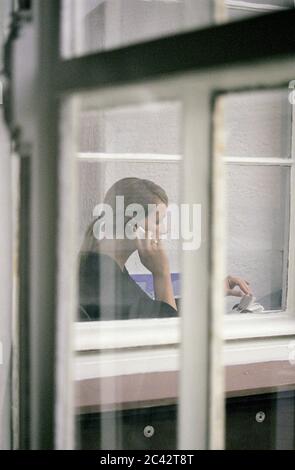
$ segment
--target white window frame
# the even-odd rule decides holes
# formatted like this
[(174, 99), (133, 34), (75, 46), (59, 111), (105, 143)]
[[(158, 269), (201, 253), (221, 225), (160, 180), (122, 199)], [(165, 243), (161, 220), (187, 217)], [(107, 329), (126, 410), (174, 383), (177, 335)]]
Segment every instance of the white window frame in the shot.
[[(77, 353), (74, 372), (76, 381), (97, 377), (104, 377), (109, 373), (113, 378), (117, 375), (156, 372), (178, 371), (181, 347), (180, 332), (184, 333), (180, 319), (169, 319), (161, 320), (154, 319), (123, 322), (94, 322), (75, 325), (75, 349)], [(219, 319), (221, 306), (216, 304), (220, 298), (220, 289), (213, 299), (213, 336), (209, 346), (212, 352), (220, 355), (220, 341), (225, 340), (223, 351), (225, 365), (247, 364), (252, 362), (279, 361), (289, 360), (290, 346), (295, 337), (295, 297), (292, 291), (292, 282), (295, 278), (295, 252), (293, 248), (295, 239), (295, 212), (294, 191), (295, 185), (293, 144), (292, 146), (292, 157), (287, 164), (292, 164), (291, 173), (291, 187), (290, 230), (288, 277), (288, 292), (287, 311), (279, 313), (275, 312), (256, 315), (235, 315), (225, 316), (222, 326)], [(255, 66), (251, 65), (216, 72), (219, 86), (225, 92), (245, 88), (254, 89), (262, 86), (279, 87), (282, 80), (268, 77), (280, 77), (270, 64), (261, 62)], [(215, 392), (216, 406), (211, 401), (210, 423), (217, 423), (221, 419), (220, 408), (223, 399), (224, 387), (223, 381), (213, 361), (210, 376), (210, 384), (215, 383)], [(204, 93), (211, 96), (216, 86), (213, 70), (210, 75), (201, 73), (196, 75), (198, 83), (205, 87)], [(210, 437), (211, 448), (222, 447), (223, 437), (219, 428), (216, 434), (212, 433)], [(220, 239), (219, 234), (215, 233), (215, 254), (218, 258), (216, 275), (222, 269), (222, 265), (217, 244)], [(215, 203), (215, 213), (222, 211), (222, 198), (217, 197)], [(182, 432), (190, 428), (190, 420), (185, 424), (182, 420)], [(215, 183), (221, 191), (222, 182), (215, 178)], [(120, 352), (113, 353), (109, 346), (115, 349), (120, 347)], [(124, 337), (124, 341), (118, 343), (116, 339)], [(215, 167), (221, 164), (215, 159)], [(281, 165), (287, 162), (275, 161)], [(289, 82), (290, 78), (286, 75), (285, 80)], [(269, 163), (264, 158), (263, 163)], [(190, 171), (187, 167), (183, 171)]]
[[(144, 373), (163, 373), (164, 379), (167, 372), (176, 373), (180, 370), (181, 376), (189, 374), (183, 368), (183, 355), (181, 337), (190, 334), (191, 322), (195, 322), (194, 328), (200, 326), (194, 312), (190, 312), (190, 322), (186, 321), (184, 326), (179, 318), (171, 319), (131, 320), (126, 321), (75, 323), (74, 343), (76, 354), (74, 376), (76, 383), (89, 379), (104, 379), (109, 376), (113, 378)], [(214, 357), (222, 355), (222, 341), (226, 339), (223, 349), (224, 364), (229, 366), (254, 362), (277, 361), (289, 360), (290, 351), (289, 345), (295, 340), (295, 320), (294, 295), (289, 295), (289, 313), (277, 313), (253, 315), (229, 315), (221, 321), (224, 308), (220, 301), (223, 295), (223, 284), (219, 282), (224, 274), (220, 245), (224, 243), (224, 235), (214, 226), (213, 252), (215, 267), (214, 290), (212, 309), (211, 338), (208, 345)], [(208, 103), (216, 87), (215, 77), (218, 76), (218, 87), (225, 92), (246, 88), (254, 90), (263, 87), (278, 87), (282, 81), (289, 82), (293, 66), (288, 67), (288, 61), (281, 64), (282, 74), (276, 64), (260, 63), (213, 71), (209, 73), (189, 74), (181, 78), (170, 81), (173, 91), (177, 90), (178, 96), (170, 95), (170, 99), (179, 99), (181, 87), (185, 89), (189, 96), (192, 92), (190, 106), (197, 105), (197, 98), (192, 98), (194, 90), (200, 100), (199, 90), (202, 89), (202, 98)], [(217, 425), (222, 419), (225, 387), (224, 380), (218, 369), (218, 361), (212, 360), (209, 380), (214, 386), (209, 419), (210, 423), (215, 423), (211, 427), (210, 444), (211, 448), (221, 448), (223, 444), (222, 426)], [(215, 176), (221, 174), (224, 163), (220, 157), (215, 156), (213, 163), (214, 169), (211, 175), (216, 189), (214, 196), (214, 212), (221, 223), (223, 206), (222, 178)], [(203, 142), (200, 151), (208, 154), (210, 143), (210, 132), (206, 133), (207, 143), (201, 135), (202, 129), (195, 131), (197, 135)], [(161, 82), (154, 82), (146, 85), (151, 88), (153, 99), (158, 101), (163, 95), (155, 90), (161, 89)], [(192, 424), (187, 411), (183, 410), (181, 427), (183, 434)], [(288, 279), (291, 287), (291, 279), (294, 279), (294, 249), (290, 254)], [(211, 116), (208, 108), (204, 111), (201, 104), (198, 114), (204, 114), (203, 118), (211, 129)], [(196, 392), (190, 385), (185, 393), (189, 393), (188, 402), (193, 403)], [(183, 163), (184, 171), (192, 171), (190, 167), (191, 161), (184, 156)], [(206, 369), (208, 364), (201, 354), (198, 359)], [(293, 203), (290, 227), (294, 227), (294, 205)], [(165, 93), (169, 93), (169, 82), (165, 81)], [(189, 379), (190, 384), (199, 382), (201, 378), (195, 377), (196, 382)], [(294, 234), (292, 230), (290, 246), (293, 246)], [(191, 410), (191, 417), (196, 416), (197, 410)], [(190, 370), (196, 370), (196, 365), (190, 364)], [(294, 170), (292, 166), (292, 180), (294, 183)], [(116, 105), (125, 104), (120, 102), (116, 99)], [(187, 132), (191, 133), (193, 128), (189, 127)], [(104, 91), (103, 100), (108, 96)], [(126, 104), (133, 104), (127, 99)], [(185, 354), (190, 355), (188, 348)], [(137, 94), (133, 89), (133, 97)], [(140, 403), (133, 403), (138, 407)]]

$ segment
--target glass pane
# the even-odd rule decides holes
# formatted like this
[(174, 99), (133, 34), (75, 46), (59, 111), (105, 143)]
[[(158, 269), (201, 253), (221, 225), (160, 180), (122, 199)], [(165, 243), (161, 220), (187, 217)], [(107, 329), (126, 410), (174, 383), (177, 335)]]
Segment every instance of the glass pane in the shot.
[(267, 158), (290, 158), (291, 154), (291, 118), (292, 108), (288, 99), (288, 90), (280, 90), (251, 91), (240, 93), (231, 93), (223, 97), (224, 117), (225, 121), (224, 150), (222, 153), (224, 157)]
[(11, 318), (12, 306), (12, 243), (11, 245), (12, 234), (11, 213), (9, 209), (11, 206), (11, 162), (9, 140), (2, 120), (1, 105), (0, 108), (0, 141), (2, 156), (1, 160), (0, 181), (1, 195), (0, 214), (5, 230), (2, 230), (0, 236), (0, 255), (2, 267), (1, 273), (0, 294), (0, 430), (0, 450), (9, 449), (11, 445), (10, 436), (11, 431), (10, 427), (11, 423), (11, 373), (12, 333), (12, 322)]
[(286, 8), (293, 8), (294, 4), (291, 0), (271, 1), (272, 0), (262, 1), (249, 0), (245, 2), (229, 0), (63, 0), (62, 17), (62, 56), (66, 58), (103, 50), (107, 50), (178, 33), (205, 27), (223, 21), (229, 21), (255, 15), (263, 14)]
[[(287, 278), (286, 274), (288, 250), (288, 245), (290, 177), (290, 169), (282, 167), (227, 165), (227, 172), (226, 188), (227, 206), (227, 272), (246, 280), (250, 283), (251, 289), (258, 303), (263, 306), (265, 310), (279, 310), (285, 307), (286, 286)], [(232, 309), (240, 300), (230, 295), (227, 299), (227, 313), (236, 313)]]
[[(79, 303), (77, 320), (82, 327), (95, 325), (95, 345), (86, 342), (85, 350), (77, 354), (75, 391), (77, 412), (76, 421), (76, 447), (98, 449), (143, 449), (152, 447), (163, 448), (176, 448), (176, 431), (167, 435), (171, 413), (176, 421), (177, 407), (177, 353), (167, 354), (164, 335), (169, 334), (168, 321), (177, 322), (179, 314), (180, 282), (180, 241), (177, 232), (177, 215), (180, 199), (180, 168), (182, 149), (182, 103), (177, 101), (166, 101), (127, 105), (110, 108), (99, 108), (91, 98), (80, 99), (80, 109), (77, 116), (78, 134), (77, 174), (78, 178), (78, 259)], [(131, 224), (137, 210), (138, 219)], [(83, 340), (83, 329), (78, 335)], [(144, 323), (152, 320), (160, 323)]]
[(292, 107), (287, 98), (288, 89), (240, 92), (230, 92), (220, 95), (217, 100), (214, 115), (214, 142), (216, 171), (224, 176), (224, 213), (226, 220), (225, 240), (226, 252), (226, 285), (227, 293), (225, 307), (226, 318), (223, 333), (226, 339), (224, 347), (225, 383), (225, 449), (230, 450), (295, 450), (294, 422), (295, 418), (294, 397), (294, 356), (295, 344), (290, 336), (277, 337), (283, 332), (285, 323), (293, 322), (292, 290), (287, 289), (288, 274), (293, 277), (289, 252), (289, 235), (292, 230), (290, 226), (290, 207), (295, 202), (291, 190), (292, 161), (286, 157), (291, 157)]
[[(288, 100), (288, 92), (281, 89), (273, 90), (253, 91), (229, 93), (220, 97), (217, 112), (222, 120), (218, 132), (218, 158), (224, 157), (226, 176), (226, 211), (227, 275), (227, 290), (226, 313), (235, 313), (239, 312), (258, 313), (274, 310), (283, 310), (286, 306), (287, 282), (287, 263), (289, 251), (290, 203), (290, 183), (291, 165), (282, 166), (275, 159), (291, 157), (291, 143), (292, 107)], [(248, 301), (252, 301), (252, 305), (243, 305)]]

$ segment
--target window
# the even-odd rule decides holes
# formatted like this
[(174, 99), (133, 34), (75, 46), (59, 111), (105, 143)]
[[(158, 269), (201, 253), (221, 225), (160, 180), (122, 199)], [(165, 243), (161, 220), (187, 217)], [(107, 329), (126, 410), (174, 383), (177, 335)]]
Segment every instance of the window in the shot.
[[(15, 357), (16, 348), (12, 348), (13, 340), (12, 299), (12, 290), (13, 276), (15, 281), (16, 272), (13, 273), (12, 254), (12, 238), (13, 240), (11, 213), (13, 212), (12, 201), (11, 163), (9, 134), (5, 126), (3, 99), (4, 89), (3, 77), (0, 75), (0, 142), (1, 150), (0, 173), (0, 185), (1, 191), (0, 202), (0, 215), (3, 225), (3, 229), (0, 235), (0, 255), (2, 262), (0, 290), (0, 426), (1, 430), (0, 437), (0, 449), (7, 450), (12, 448), (11, 437), (12, 428), (11, 423), (11, 417), (13, 406), (15, 406), (17, 397), (12, 388), (12, 375), (16, 370), (11, 368)], [(9, 6), (5, 2), (1, 2), (0, 7), (0, 69), (3, 70), (3, 53), (2, 48), (7, 31), (7, 27), (10, 10)]]
[[(237, 136), (233, 111), (237, 93), (247, 109), (254, 95), (255, 106), (262, 100), (262, 116), (269, 103), (274, 111), (293, 77), (293, 41), (284, 41), (285, 35), (293, 35), (294, 12), (280, 13), (236, 23), (143, 43), (127, 49), (119, 47), (115, 50), (94, 53), (94, 47), (104, 42), (100, 21), (96, 30), (97, 17), (87, 19), (89, 27), (98, 36), (91, 45), (91, 54), (81, 57), (86, 51), (84, 45), (77, 51), (72, 44), (70, 11), (62, 35), (66, 44), (66, 57), (79, 56), (68, 60), (58, 58), (60, 47), (53, 32), (59, 29), (60, 2), (35, 2), (34, 27), (39, 34), (19, 37), (17, 44), (37, 51), (38, 67), (30, 66), (35, 74), (29, 88), (35, 98), (33, 115), (20, 120), (17, 112), (13, 126), (31, 124), (30, 147), (20, 132), (18, 146), (30, 150), (32, 196), (30, 244), (34, 247), (28, 267), (29, 273), (21, 278), (22, 290), (31, 281), (27, 294), (30, 300), (27, 353), (31, 360), (27, 375), (32, 397), (27, 428), (20, 432), (29, 437), (28, 448), (73, 448), (88, 440), (80, 439), (81, 423), (91, 426), (92, 415), (98, 412), (100, 432), (96, 448), (125, 448), (123, 429), (126, 410), (132, 408), (138, 417), (145, 407), (155, 416), (160, 405), (178, 405), (178, 448), (222, 448), (224, 439), (223, 413), (224, 392), (222, 356), (225, 270), (223, 258), (226, 241), (224, 234), (224, 162), (230, 171), (227, 181), (236, 182), (236, 171), (243, 165), (242, 185), (255, 184), (266, 176), (276, 189), (258, 200), (257, 191), (253, 193), (258, 219), (268, 213), (265, 224), (269, 224), (270, 207), (275, 202), (284, 230), (283, 234), (267, 230), (263, 234), (262, 253), (268, 241), (271, 247), (269, 264), (282, 260), (274, 274), (263, 280), (271, 291), (280, 287), (279, 313), (252, 315), (225, 315), (225, 361), (234, 367), (245, 363), (250, 356), (257, 362), (264, 358), (286, 359), (288, 344), (294, 336), (294, 299), (292, 287), (294, 280), (293, 224), (294, 216), (293, 185), (294, 173), (289, 143), (289, 115), (283, 113), (286, 125), (270, 150), (274, 153), (256, 154), (251, 126), (246, 126), (249, 112), (237, 114), (245, 120), (245, 129), (248, 133), (246, 146), (221, 146), (225, 123)], [(92, 208), (118, 178), (139, 173), (164, 185), (172, 200), (179, 198), (181, 203), (201, 206), (201, 245), (191, 250), (182, 249), (181, 262), (178, 266), (178, 249), (172, 248), (169, 259), (175, 275), (181, 273), (181, 315), (161, 318), (115, 317), (116, 321), (75, 321), (81, 306), (79, 295), (78, 255), (88, 223), (103, 215)], [(150, 296), (149, 279), (135, 278), (149, 273), (137, 271), (139, 265), (135, 260), (130, 269), (133, 284)], [(150, 429), (140, 429), (139, 442), (152, 447)], [(15, 88), (22, 83), (23, 61), (19, 61), (14, 72)], [(273, 135), (266, 124), (263, 141), (267, 146)], [(238, 50), (232, 39), (234, 33), (242, 35)], [(234, 209), (230, 208), (236, 231), (240, 227)], [(91, 5), (107, 16), (104, 3)], [(275, 129), (280, 129), (281, 117), (274, 119)], [(110, 272), (126, 273), (111, 264)], [(187, 51), (182, 57), (175, 55), (175, 49)], [(259, 267), (252, 263), (253, 275), (259, 274)], [(89, 315), (88, 305), (82, 304), (82, 313)], [(223, 121), (222, 102), (228, 115)], [(21, 47), (17, 57), (26, 57)], [(171, 279), (176, 290), (178, 279)], [(277, 308), (270, 300), (270, 311)], [(271, 40), (266, 33), (274, 30)], [(209, 41), (212, 47), (205, 53)], [(260, 246), (254, 250), (260, 255)]]
[[(80, 151), (78, 158), (79, 190), (79, 239), (80, 253), (89, 249), (87, 242), (89, 227), (97, 217), (97, 211), (104, 200), (108, 190), (125, 178), (138, 178), (141, 185), (148, 181), (155, 185), (151, 190), (163, 192), (168, 199), (168, 207), (178, 207), (180, 198), (179, 175), (182, 150), (181, 137), (181, 103), (171, 101), (153, 102), (141, 105), (130, 105), (100, 110), (95, 108), (93, 101), (88, 100), (89, 104), (82, 108), (79, 118)], [(140, 260), (138, 251), (134, 251), (127, 261), (126, 267), (131, 277), (145, 292), (150, 297), (154, 298), (153, 276)], [(178, 241), (170, 239), (167, 243), (167, 250), (174, 294), (176, 298), (180, 296), (180, 265)], [(130, 203), (137, 201), (142, 201), (143, 194), (140, 186), (135, 190), (136, 181), (132, 180), (126, 190), (122, 189), (121, 197)], [(86, 295), (85, 281), (80, 278), (81, 296), (81, 320), (91, 319), (98, 320), (97, 316), (92, 317), (87, 310), (88, 300), (82, 297)], [(137, 315), (142, 318), (148, 317), (149, 313), (139, 312), (130, 315)], [(137, 191), (138, 195), (134, 194), (132, 200), (131, 191)], [(92, 241), (98, 246), (104, 243)], [(106, 313), (106, 320), (112, 320)], [(111, 207), (114, 212), (117, 208)], [(119, 228), (114, 222), (114, 227)]]

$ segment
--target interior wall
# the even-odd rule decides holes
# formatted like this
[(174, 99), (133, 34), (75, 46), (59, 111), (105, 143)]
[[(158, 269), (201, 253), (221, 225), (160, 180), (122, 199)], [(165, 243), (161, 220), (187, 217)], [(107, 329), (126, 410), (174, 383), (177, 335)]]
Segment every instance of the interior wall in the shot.
[[(227, 225), (227, 271), (249, 280), (257, 298), (262, 300), (265, 308), (279, 308), (285, 264), (286, 243), (289, 218), (289, 169), (275, 166), (226, 165)], [(291, 158), (291, 142), (292, 108), (288, 100), (288, 90), (280, 89), (227, 94), (224, 98), (225, 120), (224, 124), (225, 142), (224, 154), (226, 157), (247, 158)]]

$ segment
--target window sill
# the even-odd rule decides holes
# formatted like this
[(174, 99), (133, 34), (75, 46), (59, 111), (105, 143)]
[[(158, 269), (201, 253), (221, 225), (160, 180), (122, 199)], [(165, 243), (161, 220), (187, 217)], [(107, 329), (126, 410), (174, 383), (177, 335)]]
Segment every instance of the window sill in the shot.
[[(96, 322), (76, 324), (76, 353), (74, 375), (76, 386), (76, 407), (82, 412), (112, 409), (118, 406), (136, 407), (176, 401), (179, 365), (180, 319), (137, 320), (110, 322)], [(225, 319), (226, 341), (224, 347), (224, 362), (226, 373), (226, 396), (248, 395), (295, 388), (294, 370), (295, 358), (295, 320), (284, 313), (270, 313), (257, 315), (232, 315)], [(117, 396), (114, 390), (117, 390), (124, 395)]]
[[(74, 378), (77, 383), (82, 383), (103, 378), (112, 380), (116, 377), (132, 377), (137, 375), (162, 374), (175, 374), (179, 370), (180, 318), (170, 319), (136, 320), (125, 321), (80, 323), (75, 325), (75, 347), (76, 355), (74, 373)], [(269, 313), (267, 314), (234, 314), (225, 318), (224, 323), (225, 327), (224, 364), (227, 368), (243, 365), (284, 361), (292, 364), (295, 359), (295, 320), (285, 313)]]
[(225, 333), (224, 337), (226, 341), (250, 338), (264, 338), (295, 335), (295, 317), (291, 313), (283, 312), (269, 312), (271, 313), (249, 314), (230, 314), (225, 317), (224, 328)]

